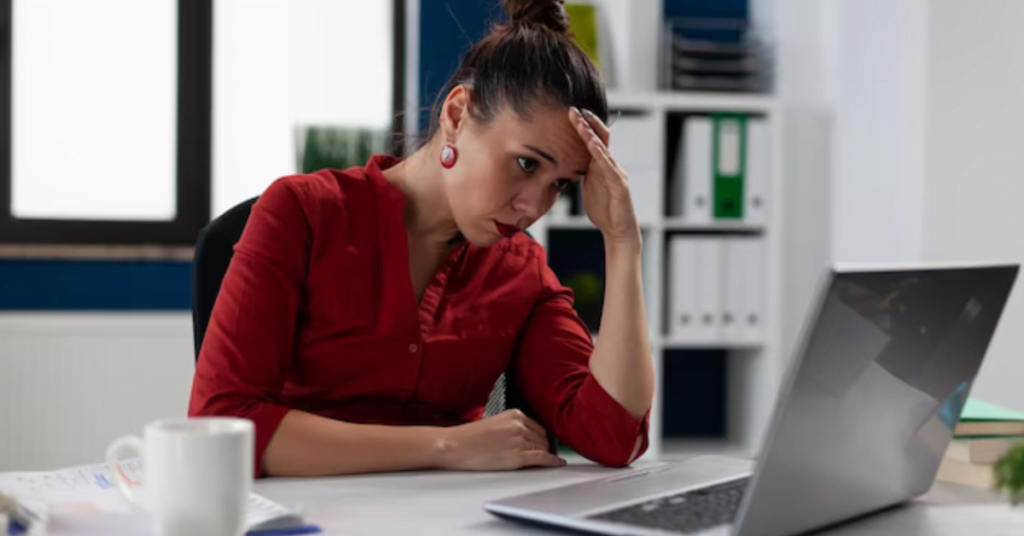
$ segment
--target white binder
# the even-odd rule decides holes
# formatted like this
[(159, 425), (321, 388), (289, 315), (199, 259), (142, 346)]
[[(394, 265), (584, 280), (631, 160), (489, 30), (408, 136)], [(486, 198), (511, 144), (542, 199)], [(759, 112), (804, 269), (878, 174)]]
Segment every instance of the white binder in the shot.
[(744, 218), (745, 222), (756, 225), (763, 225), (767, 222), (768, 198), (770, 169), (770, 144), (768, 124), (764, 118), (750, 117), (747, 121), (746, 168), (746, 179), (744, 195)]
[(629, 182), (629, 187), (637, 219), (641, 222), (653, 222), (659, 219), (662, 209), (661, 159), (659, 155), (659, 145), (661, 125), (658, 114), (645, 114), (643, 115), (622, 115), (610, 126), (611, 132), (609, 149), (614, 159), (627, 174)]
[(681, 341), (693, 340), (698, 326), (697, 320), (698, 298), (700, 286), (698, 280), (699, 262), (697, 244), (693, 239), (685, 236), (673, 236), (670, 240), (670, 260), (668, 281), (671, 289), (668, 311), (669, 336), (673, 339)]
[(699, 293), (698, 294), (697, 327), (694, 334), (694, 338), (697, 342), (714, 343), (719, 343), (723, 340), (722, 325), (722, 299), (723, 295), (722, 270), (723, 238), (702, 238), (697, 240), (698, 274)]
[(765, 315), (764, 305), (765, 301), (765, 285), (767, 268), (765, 254), (765, 242), (763, 238), (750, 238), (737, 241), (738, 259), (744, 271), (743, 282), (742, 308), (738, 321), (738, 341), (748, 343), (762, 343), (764, 339)]
[(699, 116), (690, 116), (685, 119), (681, 144), (683, 148), (681, 152), (682, 164), (676, 166), (677, 171), (681, 171), (683, 176), (675, 178), (681, 187), (682, 199), (682, 218), (689, 224), (710, 224), (712, 220), (712, 163), (712, 121), (709, 117)]
[(723, 340), (731, 342), (737, 342), (742, 341), (741, 320), (746, 308), (746, 294), (749, 285), (747, 280), (748, 274), (742, 249), (742, 242), (748, 239), (740, 238), (725, 239), (723, 257), (723, 277), (724, 275), (722, 324)]

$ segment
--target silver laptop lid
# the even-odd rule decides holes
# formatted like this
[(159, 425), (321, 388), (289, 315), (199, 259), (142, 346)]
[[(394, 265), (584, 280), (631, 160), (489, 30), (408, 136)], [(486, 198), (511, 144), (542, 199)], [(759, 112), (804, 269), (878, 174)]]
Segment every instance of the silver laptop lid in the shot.
[(778, 536), (799, 533), (885, 507), (919, 495), (930, 488), (964, 402), (988, 346), (1018, 272), (1018, 266), (991, 266), (970, 268), (906, 269), (887, 271), (837, 271), (831, 274), (805, 336), (803, 348), (790, 364), (757, 469), (735, 527), (737, 536)]

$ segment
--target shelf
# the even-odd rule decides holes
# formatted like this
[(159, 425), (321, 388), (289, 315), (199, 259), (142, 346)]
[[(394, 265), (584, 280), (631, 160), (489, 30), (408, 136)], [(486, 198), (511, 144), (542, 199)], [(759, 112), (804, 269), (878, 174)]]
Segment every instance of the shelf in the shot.
[(719, 221), (706, 224), (696, 224), (687, 222), (681, 218), (674, 217), (664, 220), (663, 226), (666, 231), (686, 231), (727, 232), (758, 233), (764, 233), (764, 225), (741, 222), (723, 221)]
[[(759, 234), (764, 232), (764, 226), (760, 225), (741, 222), (721, 221), (704, 224), (696, 224), (687, 222), (680, 218), (673, 217), (662, 220), (661, 224), (649, 222), (640, 222), (641, 228), (653, 228), (660, 227), (667, 231), (725, 233)], [(578, 229), (594, 230), (596, 228), (587, 216), (562, 216), (560, 217), (545, 217), (544, 224), (547, 228), (556, 230), (563, 229), (573, 230)]]
[[(598, 230), (587, 216), (561, 216), (557, 217), (545, 217), (543, 221), (547, 229), (552, 230), (577, 230), (581, 229), (588, 230)], [(647, 222), (641, 221), (639, 224), (642, 230), (646, 230), (657, 225)]]
[[(650, 122), (642, 138), (650, 146), (622, 145), (636, 154), (623, 153), (622, 160), (646, 163), (629, 182), (644, 239), (642, 264), (644, 292), (652, 358), (657, 380), (651, 424), (651, 459), (673, 461), (703, 454), (749, 457), (757, 454), (752, 439), (763, 434), (766, 407), (772, 406), (779, 366), (778, 335), (772, 326), (764, 326), (763, 332), (725, 331), (737, 341), (725, 341), (720, 337), (672, 337), (666, 330), (672, 287), (671, 242), (677, 238), (707, 239), (751, 243), (763, 248), (765, 258), (763, 312), (766, 319), (779, 313), (778, 295), (767, 290), (778, 288), (778, 268), (772, 263), (781, 257), (782, 228), (775, 225), (774, 208), (760, 218), (712, 220), (698, 225), (679, 215), (668, 215), (667, 197), (674, 194), (672, 180), (684, 120), (690, 115), (731, 113), (761, 116), (769, 126), (769, 136), (780, 136), (783, 107), (774, 95), (722, 93), (612, 90), (608, 95), (613, 119), (620, 110), (624, 137), (637, 122)], [(549, 262), (557, 275), (568, 279), (581, 270), (603, 266), (602, 235), (581, 210), (580, 200), (574, 197), (568, 207), (563, 203), (538, 221), (535, 236), (547, 249)], [(769, 199), (779, 199), (779, 145), (771, 143), (772, 159), (764, 171), (764, 195)], [(585, 320), (593, 331), (601, 324), (594, 305), (582, 306), (576, 301), (577, 309), (596, 318)], [(702, 408), (696, 415), (691, 408)]]
[(549, 229), (588, 229), (597, 230), (587, 216), (572, 216), (566, 217), (562, 217), (551, 217), (545, 218), (545, 226)]
[(724, 93), (668, 91), (648, 92), (617, 92), (613, 91), (608, 93), (609, 106), (613, 109), (661, 110), (681, 112), (740, 112), (766, 114), (776, 112), (777, 101), (772, 95), (754, 94), (734, 94)]
[(697, 341), (674, 339), (671, 337), (663, 337), (660, 341), (660, 346), (665, 350), (756, 350), (760, 349), (764, 346), (762, 342), (742, 341)]

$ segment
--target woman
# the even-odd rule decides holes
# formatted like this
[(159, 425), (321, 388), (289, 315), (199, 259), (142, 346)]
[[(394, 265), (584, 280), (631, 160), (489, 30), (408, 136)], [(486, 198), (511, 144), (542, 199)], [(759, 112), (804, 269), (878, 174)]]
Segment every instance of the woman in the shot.
[[(548, 451), (547, 429), (583, 456), (609, 466), (626, 466), (644, 451), (653, 383), (641, 282), (641, 237), (624, 174), (608, 154), (607, 105), (597, 71), (572, 40), (560, 0), (504, 0), (512, 21), (473, 46), (443, 91), (426, 144), (404, 160), (376, 155), (363, 167), (279, 178), (256, 203), (224, 280), (208, 327), (193, 386), (189, 415), (226, 415), (252, 419), (256, 429), (256, 470), (259, 475), (322, 475), (418, 469), (498, 470), (563, 465), (564, 461)], [(521, 232), (550, 209), (561, 189), (581, 179), (586, 214), (604, 236), (607, 277), (602, 327), (596, 346), (572, 307), (572, 296), (547, 267), (543, 248)], [(507, 369), (540, 423), (515, 410), (482, 420), (484, 405), (497, 378)]]

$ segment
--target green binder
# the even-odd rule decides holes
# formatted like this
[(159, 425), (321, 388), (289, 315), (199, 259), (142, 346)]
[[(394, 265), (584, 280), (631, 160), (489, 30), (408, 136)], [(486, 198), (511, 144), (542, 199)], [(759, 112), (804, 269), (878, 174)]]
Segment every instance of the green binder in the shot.
[(713, 128), (713, 213), (715, 219), (742, 219), (744, 212), (744, 195), (746, 156), (746, 116), (733, 114), (712, 114)]

